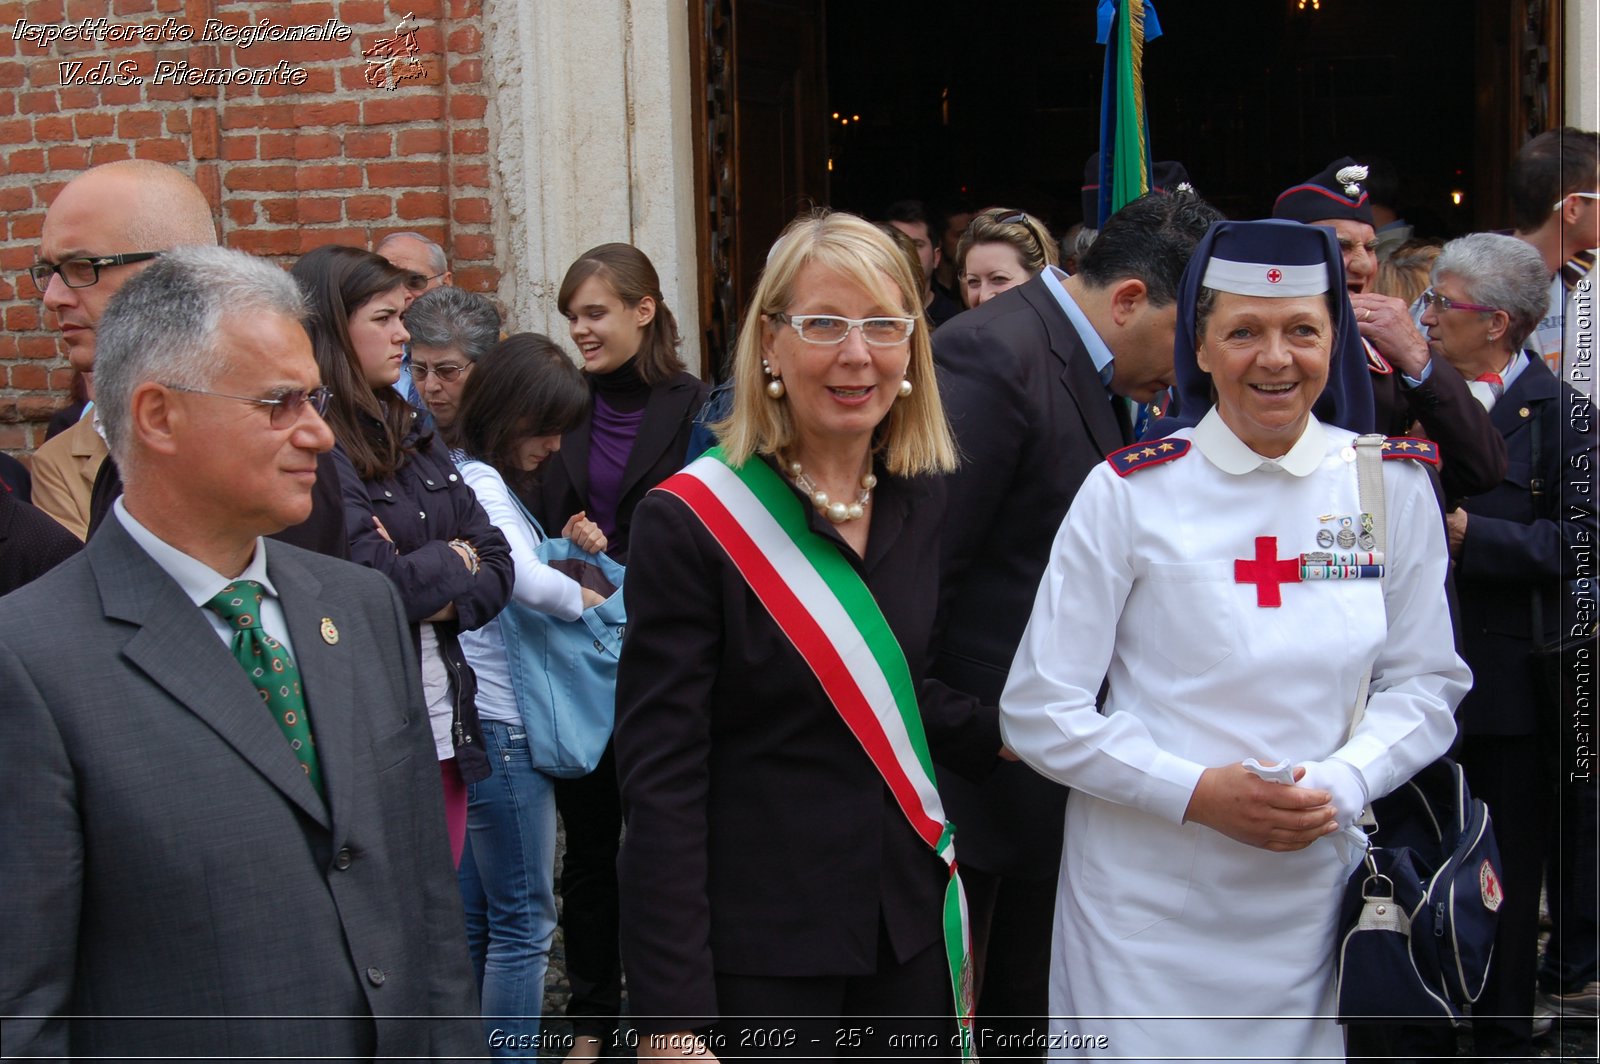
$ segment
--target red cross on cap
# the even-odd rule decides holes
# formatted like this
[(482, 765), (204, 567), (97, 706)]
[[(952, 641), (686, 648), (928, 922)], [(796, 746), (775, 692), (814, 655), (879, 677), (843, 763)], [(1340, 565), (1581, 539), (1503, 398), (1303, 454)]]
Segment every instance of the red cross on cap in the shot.
[(1283, 275), (1281, 271), (1276, 268), (1271, 268), (1266, 273), (1266, 277), (1269, 283), (1276, 284), (1282, 280)]

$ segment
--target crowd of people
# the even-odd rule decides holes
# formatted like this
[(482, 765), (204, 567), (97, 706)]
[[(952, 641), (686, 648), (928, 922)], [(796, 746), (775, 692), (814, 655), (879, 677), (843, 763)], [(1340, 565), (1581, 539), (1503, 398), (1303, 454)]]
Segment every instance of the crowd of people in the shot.
[[(571, 1059), (1426, 1058), (1456, 1054), (1448, 1023), (1338, 1026), (1332, 1006), (1341, 899), (1364, 850), (1363, 811), (1441, 756), (1454, 756), (1495, 819), (1500, 855), (1494, 961), (1470, 1022), (1477, 1055), (1523, 1060), (1550, 1022), (1596, 1016), (1596, 788), (1561, 759), (1574, 735), (1532, 670), (1533, 655), (1594, 607), (1593, 254), (1600, 241), (1600, 142), (1566, 128), (1530, 140), (1512, 167), (1513, 230), (1431, 242), (1373, 202), (1367, 165), (1346, 156), (1286, 190), (1253, 221), (1223, 219), (1174, 162), (1156, 166), (1152, 191), (1102, 219), (1088, 178), (1083, 222), (1061, 236), (1012, 205), (935, 213), (904, 199), (873, 220), (822, 210), (795, 218), (771, 247), (715, 392), (683, 365), (679, 328), (646, 252), (611, 242), (579, 254), (558, 287), (571, 347), (506, 322), (490, 298), (455, 287), (444, 249), (417, 232), (307, 252), (288, 270), (219, 246), (210, 204), (181, 170), (143, 160), (100, 165), (66, 184), (47, 211), (31, 276), (85, 387), (83, 410), (23, 465), (0, 463), (0, 786), (11, 825), (0, 841), (0, 1004), (6, 1053), (22, 1056), (524, 1059), (555, 1051), (540, 1017), (561, 899)], [(613, 687), (614, 729), (592, 771), (566, 779), (542, 770), (515, 617), (577, 625), (620, 593), (628, 615)], [(626, 567), (621, 592), (547, 560), (548, 536)]]

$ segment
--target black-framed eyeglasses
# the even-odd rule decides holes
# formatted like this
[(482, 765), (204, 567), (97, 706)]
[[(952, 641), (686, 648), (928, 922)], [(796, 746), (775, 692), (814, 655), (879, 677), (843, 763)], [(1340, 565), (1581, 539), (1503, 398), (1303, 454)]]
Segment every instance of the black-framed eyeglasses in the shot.
[(1503, 309), (1490, 306), (1452, 300), (1432, 288), (1428, 288), (1421, 294), (1420, 299), (1424, 307), (1429, 307), (1439, 310), (1459, 310), (1484, 313), (1492, 313)]
[(331, 390), (324, 386), (311, 389), (296, 389), (278, 393), (274, 398), (259, 398), (218, 392), (175, 384), (163, 385), (179, 392), (225, 398), (270, 408), (270, 425), (277, 429), (289, 428), (297, 422), (304, 408), (308, 407), (316, 412), (319, 417), (325, 414), (332, 395)]
[(406, 287), (413, 292), (421, 293), (427, 288), (430, 282), (443, 276), (448, 270), (429, 275), (423, 275), (419, 273), (412, 273), (405, 283)]
[(884, 316), (861, 319), (852, 319), (834, 315), (791, 315), (781, 312), (772, 315), (773, 319), (790, 325), (802, 341), (818, 345), (835, 345), (843, 343), (851, 329), (859, 329), (866, 344), (877, 346), (889, 346), (909, 340), (916, 323), (917, 318)]
[(443, 383), (454, 383), (469, 368), (471, 364), (443, 363), (435, 366), (431, 366), (413, 361), (408, 368), (414, 382), (419, 385), (423, 384), (430, 372)]
[(100, 269), (151, 260), (162, 255), (161, 251), (151, 251), (101, 256), (88, 256), (68, 259), (59, 263), (39, 261), (29, 267), (28, 272), (41, 294), (45, 291), (53, 275), (59, 275), (68, 288), (86, 288), (98, 283)]

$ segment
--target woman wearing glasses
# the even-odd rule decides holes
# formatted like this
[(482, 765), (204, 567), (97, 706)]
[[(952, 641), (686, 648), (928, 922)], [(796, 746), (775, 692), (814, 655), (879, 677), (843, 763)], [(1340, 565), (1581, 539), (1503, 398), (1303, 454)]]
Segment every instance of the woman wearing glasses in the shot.
[[(694, 416), (705, 402), (707, 386), (686, 372), (678, 355), (679, 336), (676, 322), (665, 302), (657, 272), (645, 254), (629, 244), (608, 243), (588, 250), (568, 269), (558, 293), (558, 307), (567, 320), (593, 400), (591, 409), (563, 439), (561, 449), (551, 457), (534, 513), (546, 529), (569, 529), (569, 522), (588, 518), (604, 533), (607, 554), (631, 568), (630, 533), (634, 508), (650, 489), (683, 466)], [(623, 824), (613, 756), (609, 747), (593, 773), (578, 779), (557, 782), (557, 805), (567, 832), (561, 885), (567, 966), (572, 992), (567, 1008), (575, 1036), (571, 1059), (594, 1059), (614, 1036), (621, 1003), (621, 967), (618, 955), (616, 859)]]
[(974, 216), (959, 244), (956, 258), (958, 275), (967, 307), (976, 307), (1004, 291), (1029, 281), (1047, 266), (1058, 265), (1058, 247), (1042, 222), (1027, 213), (1004, 207), (991, 207)]
[(460, 651), (458, 631), (478, 629), (497, 615), (510, 597), (514, 569), (509, 548), (454, 467), (442, 439), (419, 426), (420, 414), (395, 392), (408, 333), (400, 318), (409, 301), (407, 282), (412, 274), (365, 250), (328, 245), (303, 255), (291, 270), (314, 312), (308, 327), (322, 379), (333, 394), (325, 416), (334, 434), (352, 560), (390, 575), (406, 607), (420, 661), (423, 688), (439, 758), (453, 857), (459, 863), (466, 834), (467, 785), (490, 775), (475, 705), (475, 678)]
[(941, 763), (986, 770), (1000, 748), (995, 712), (922, 684), (937, 591), (943, 481), (957, 456), (941, 407), (917, 284), (907, 260), (879, 230), (850, 214), (821, 214), (792, 222), (770, 254), (735, 347), (733, 413), (715, 426), (721, 447), (663, 484), (638, 506), (634, 565), (628, 579), (630, 627), (618, 674), (616, 753), (629, 827), (620, 859), (623, 952), (641, 1056), (691, 1055), (706, 1049), (731, 1056), (900, 1055), (928, 1060), (953, 1054), (953, 977), (963, 958), (958, 888), (925, 742), (932, 739)]
[(1546, 833), (1556, 816), (1549, 764), (1559, 740), (1555, 707), (1542, 703), (1529, 664), (1530, 651), (1556, 635), (1571, 567), (1596, 536), (1594, 499), (1567, 488), (1575, 476), (1592, 483), (1596, 440), (1587, 402), (1523, 346), (1546, 313), (1550, 281), (1536, 249), (1508, 235), (1474, 234), (1447, 243), (1433, 267), (1433, 287), (1424, 293), (1422, 319), (1434, 349), (1462, 374), (1506, 443), (1510, 472), (1489, 492), (1467, 498), (1445, 518), (1460, 607), (1463, 651), (1475, 680), (1458, 713), (1464, 738), (1459, 758), (1474, 794), (1490, 805), (1500, 843), (1504, 892), (1488, 986), (1474, 1008), (1473, 1030), (1477, 1054), (1495, 1057), (1532, 1056), (1531, 1014), (1534, 998), (1540, 885)]
[(475, 363), (492, 350), (499, 340), (501, 321), (498, 311), (485, 296), (452, 287), (436, 287), (417, 297), (405, 313), (405, 327), (410, 335), (411, 360), (408, 369), (417, 390), (447, 442), (458, 447), (462, 428), (457, 422), (463, 391)]

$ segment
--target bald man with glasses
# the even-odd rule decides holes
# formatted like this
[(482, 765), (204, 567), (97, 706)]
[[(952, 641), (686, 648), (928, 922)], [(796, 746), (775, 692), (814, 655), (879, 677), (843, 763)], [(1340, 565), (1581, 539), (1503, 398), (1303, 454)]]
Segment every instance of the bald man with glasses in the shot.
[[(28, 271), (59, 331), (70, 363), (82, 373), (93, 373), (98, 323), (113, 295), (167, 251), (181, 246), (215, 246), (218, 241), (211, 206), (195, 182), (174, 166), (142, 160), (127, 160), (92, 168), (70, 181), (48, 207), (42, 229), (37, 260)], [(122, 477), (108, 451), (93, 404), (78, 423), (39, 448), (32, 461), (33, 503), (84, 541), (97, 530), (122, 491)], [(305, 522), (277, 533), (274, 537), (330, 556), (349, 557), (336, 470), (329, 455), (320, 457), (312, 513)]]

